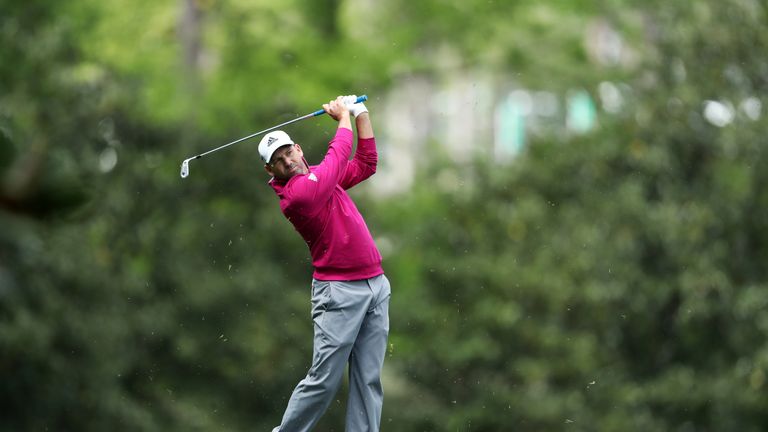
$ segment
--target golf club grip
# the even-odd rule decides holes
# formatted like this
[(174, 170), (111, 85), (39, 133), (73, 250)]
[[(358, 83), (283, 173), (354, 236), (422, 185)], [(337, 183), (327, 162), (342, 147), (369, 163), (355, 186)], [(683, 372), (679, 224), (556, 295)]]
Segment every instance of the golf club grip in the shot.
[[(368, 100), (368, 96), (366, 95), (360, 95), (362, 96), (358, 96), (355, 102), (356, 103), (360, 103)], [(318, 116), (323, 114), (326, 112), (322, 109), (321, 109), (312, 113), (313, 116)]]

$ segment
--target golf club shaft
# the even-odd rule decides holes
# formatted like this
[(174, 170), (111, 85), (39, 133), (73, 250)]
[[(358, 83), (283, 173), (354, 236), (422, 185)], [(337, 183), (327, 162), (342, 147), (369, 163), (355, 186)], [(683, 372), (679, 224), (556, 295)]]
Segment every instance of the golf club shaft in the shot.
[[(218, 147), (190, 158), (188, 160), (201, 158), (201, 157), (246, 140), (271, 131), (292, 123), (312, 117), (321, 115), (326, 112), (322, 109), (316, 111), (280, 124), (244, 137)], [(356, 103), (360, 103), (368, 99), (366, 95), (362, 95), (357, 98)]]
[(276, 129), (289, 124), (315, 116), (315, 113), (311, 113), (291, 120), (283, 123), (258, 132), (252, 134), (241, 138), (208, 151), (195, 156), (190, 159), (197, 159), (208, 154), (212, 153), (227, 147), (249, 139)]
[[(223, 145), (216, 148), (184, 160), (181, 165), (181, 169), (180, 174), (182, 178), (186, 178), (189, 174), (189, 162), (195, 159), (198, 159), (206, 155), (217, 151), (227, 147), (249, 139), (292, 123), (305, 119), (321, 115), (325, 113), (324, 108), (297, 118), (266, 129), (244, 137)], [(368, 99), (366, 95), (358, 96), (355, 103), (360, 103), (365, 101)]]

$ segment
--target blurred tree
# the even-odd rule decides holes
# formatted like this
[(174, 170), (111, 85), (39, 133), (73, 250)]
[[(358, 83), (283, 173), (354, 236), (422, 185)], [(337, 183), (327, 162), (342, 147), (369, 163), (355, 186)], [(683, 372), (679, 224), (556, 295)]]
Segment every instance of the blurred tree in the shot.
[[(689, 4), (657, 2), (490, 2), (210, 1), (135, 1), (0, 1), (0, 277), (0, 399), (11, 414), (0, 419), (1, 430), (268, 430), (277, 423), (291, 390), (310, 362), (311, 323), (307, 315), (310, 265), (304, 243), (280, 214), (252, 146), (245, 145), (193, 165), (191, 178), (180, 181), (177, 164), (186, 156), (308, 111), (346, 89), (380, 95), (391, 83), (412, 73), (437, 74), (465, 68), (492, 69), (524, 85), (556, 91), (621, 79), (631, 87), (621, 113), (600, 115), (600, 127), (590, 135), (540, 139), (512, 163), (456, 165), (443, 155), (423, 167), (417, 188), (404, 197), (357, 197), (387, 256), (386, 268), (393, 282), (392, 333), (383, 426), (388, 430), (763, 430), (766, 426), (765, 374), (768, 369), (766, 261), (765, 122), (766, 59), (754, 54), (766, 49), (765, 5), (745, 0)], [(593, 63), (584, 45), (585, 28), (594, 19), (611, 23), (637, 59), (631, 68)], [(290, 129), (316, 161), (333, 127), (332, 120), (318, 118)], [(318, 430), (342, 430), (343, 401), (338, 401)]]
[[(562, 141), (538, 140), (522, 158), (501, 169), (497, 163), (447, 169), (445, 160), (424, 171), (416, 191), (409, 199), (386, 203), (375, 212), (396, 249), (387, 266), (402, 285), (394, 297), (393, 321), (404, 327), (392, 337), (395, 362), (407, 385), (384, 416), (393, 419), (394, 429), (443, 430), (764, 430), (768, 423), (765, 413), (766, 333), (768, 294), (765, 269), (766, 219), (763, 138), (768, 123), (744, 112), (744, 103), (765, 94), (765, 61), (752, 54), (766, 47), (765, 8), (753, 2), (698, 2), (692, 14), (687, 5), (658, 2), (635, 9), (605, 11), (620, 30), (640, 12), (648, 31), (632, 45), (644, 59), (631, 81), (634, 98), (624, 109), (632, 115), (602, 116), (600, 131)], [(718, 101), (734, 115), (726, 126), (702, 114), (709, 101)], [(598, 71), (590, 81), (603, 80)]]
[(145, 424), (141, 409), (124, 393), (119, 380), (131, 356), (121, 356), (131, 330), (118, 315), (124, 303), (109, 291), (100, 289), (111, 281), (93, 250), (85, 246), (89, 232), (82, 227), (89, 211), (82, 207), (94, 196), (92, 187), (116, 151), (101, 129), (101, 121), (108, 111), (104, 96), (111, 84), (83, 62), (73, 35), (78, 29), (68, 7), (58, 2), (38, 1), (20, 3), (3, 1), (0, 22), (0, 81), (4, 87), (0, 95), (0, 123), (2, 155), (0, 203), (0, 322), (2, 402), (7, 413), (0, 421), (1, 430), (81, 429), (100, 430), (120, 423), (137, 427)]

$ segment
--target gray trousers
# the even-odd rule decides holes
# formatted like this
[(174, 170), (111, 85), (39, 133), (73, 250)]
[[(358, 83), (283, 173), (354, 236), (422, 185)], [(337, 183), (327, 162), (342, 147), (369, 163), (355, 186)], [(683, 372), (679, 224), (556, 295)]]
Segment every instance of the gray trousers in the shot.
[(388, 307), (391, 290), (389, 280), (383, 275), (368, 279), (353, 281), (328, 281), (312, 280), (312, 316), (314, 327), (313, 362), (306, 376), (293, 391), (280, 425), (273, 432), (302, 432), (311, 430), (327, 409), (340, 386), (345, 368), (349, 363), (349, 392), (346, 415), (346, 432), (379, 431), (383, 394), (380, 377), (387, 346), (389, 328)]

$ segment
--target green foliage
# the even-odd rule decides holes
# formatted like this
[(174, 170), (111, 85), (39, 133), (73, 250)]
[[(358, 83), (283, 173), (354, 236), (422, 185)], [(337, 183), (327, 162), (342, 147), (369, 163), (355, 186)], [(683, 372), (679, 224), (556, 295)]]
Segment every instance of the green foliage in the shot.
[[(406, 326), (393, 339), (401, 370), (417, 393), (429, 388), (433, 396), (418, 430), (678, 430), (761, 430), (765, 425), (765, 354), (768, 343), (764, 333), (766, 280), (765, 265), (765, 207), (762, 141), (766, 125), (739, 113), (733, 126), (720, 129), (707, 123), (699, 113), (706, 99), (736, 100), (758, 94), (764, 83), (752, 54), (765, 40), (759, 17), (749, 17), (746, 8), (731, 10), (719, 3), (697, 4), (713, 27), (685, 20), (682, 5), (661, 5), (648, 17), (659, 25), (658, 43), (645, 71), (632, 86), (640, 91), (631, 108), (636, 118), (603, 118), (599, 132), (565, 141), (535, 141), (525, 156), (506, 169), (482, 163), (474, 167), (437, 165), (461, 178), (459, 190), (440, 189), (441, 172), (426, 171), (410, 199), (377, 207), (377, 219), (389, 236), (400, 239), (388, 264), (407, 288), (394, 297), (393, 316)], [(699, 50), (685, 49), (686, 44), (722, 47), (699, 68)], [(397, 429), (409, 430), (418, 413), (408, 414)], [(669, 59), (676, 58), (689, 72), (684, 80)], [(721, 74), (735, 74), (739, 79), (723, 82)], [(737, 25), (739, 38), (723, 30)], [(396, 402), (406, 402), (412, 395), (403, 393)]]
[[(458, 163), (444, 156), (433, 141), (413, 189), (400, 196), (372, 197), (365, 188), (354, 194), (385, 254), (385, 267), (393, 285), (390, 348), (384, 376), (387, 395), (382, 422), (385, 430), (765, 430), (768, 315), (767, 311), (768, 160), (763, 150), (768, 122), (744, 109), (746, 99), (765, 103), (768, 37), (765, 6), (755, 1), (647, 2), (465, 2), (236, 1), (142, 2), (34, 0), (0, 2), (0, 338), (3, 417), (0, 430), (269, 430), (277, 424), (290, 392), (310, 363), (311, 322), (308, 317), (309, 260), (305, 245), (282, 216), (251, 144), (232, 148), (227, 155), (192, 162), (190, 179), (179, 180), (178, 163), (187, 156), (306, 112), (343, 91), (368, 92), (377, 133), (386, 123), (376, 110), (389, 87), (414, 73), (438, 78), (462, 70), (490, 71), (515, 84), (561, 92), (615, 79), (631, 89), (620, 114), (600, 113), (598, 128), (587, 135), (547, 134), (514, 161)], [(583, 42), (594, 22), (610, 23), (624, 38), (630, 61), (609, 65), (594, 63)], [(316, 161), (334, 125), (325, 117), (291, 127), (292, 134)], [(708, 100), (734, 107), (732, 123), (716, 128), (701, 114)], [(341, 394), (317, 430), (342, 430), (345, 403)]]

